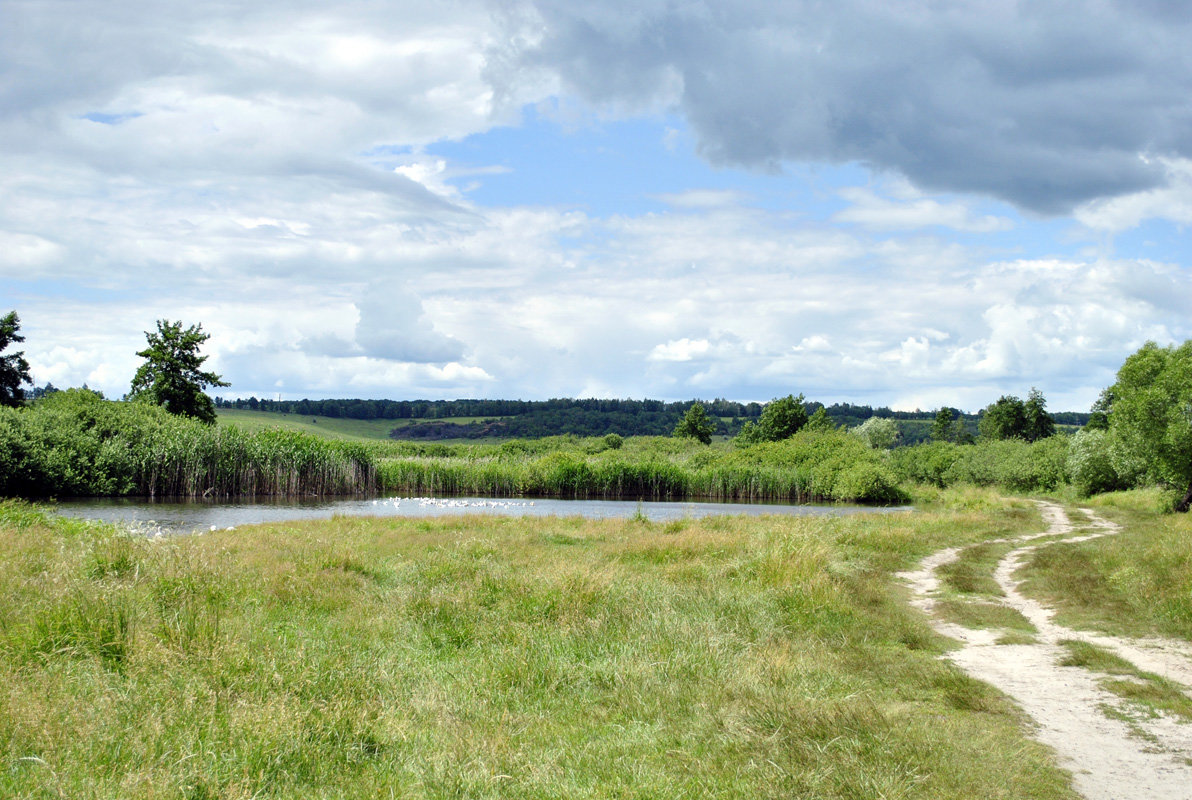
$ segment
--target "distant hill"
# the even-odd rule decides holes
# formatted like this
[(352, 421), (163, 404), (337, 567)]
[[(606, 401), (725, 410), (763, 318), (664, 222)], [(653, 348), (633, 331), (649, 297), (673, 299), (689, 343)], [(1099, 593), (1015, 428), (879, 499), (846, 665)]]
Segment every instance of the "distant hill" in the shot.
[[(474, 399), (405, 401), (346, 399), (281, 401), (250, 398), (215, 401), (222, 420), (249, 426), (279, 424), (339, 438), (433, 441), (471, 439), (537, 438), (556, 435), (599, 436), (614, 432), (623, 436), (668, 435), (694, 401), (670, 402), (651, 400), (564, 399), (537, 401), (481, 400)], [(875, 416), (897, 420), (904, 445), (926, 440), (936, 410), (904, 412), (845, 403), (825, 407), (834, 424), (854, 427)], [(718, 423), (717, 436), (735, 436), (745, 422), (759, 418), (763, 404), (721, 400), (701, 401)], [(1088, 413), (1059, 412), (1052, 414), (1060, 428), (1086, 424)], [(952, 410), (975, 436), (978, 415)], [(810, 400), (806, 405), (810, 414), (822, 405)]]

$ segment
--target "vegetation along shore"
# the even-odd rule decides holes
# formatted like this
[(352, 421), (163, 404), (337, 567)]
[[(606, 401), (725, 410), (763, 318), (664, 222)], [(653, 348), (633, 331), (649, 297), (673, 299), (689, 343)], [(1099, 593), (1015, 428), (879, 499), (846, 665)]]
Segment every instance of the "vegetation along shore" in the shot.
[[(979, 415), (976, 434), (948, 408), (935, 412), (926, 442), (902, 445), (897, 420), (875, 416), (848, 428), (800, 396), (776, 398), (726, 440), (703, 403), (689, 403), (667, 436), (560, 436), (487, 442), (423, 443), (316, 434), (272, 425), (217, 425), (216, 409), (183, 392), (195, 413), (173, 413), (147, 374), (134, 398), (113, 402), (85, 389), (57, 391), (0, 410), (0, 495), (34, 498), (75, 495), (347, 494), (378, 490), (454, 494), (673, 497), (913, 502), (914, 514), (806, 518), (778, 515), (649, 521), (544, 517), (338, 518), (153, 538), (99, 523), (65, 519), (24, 499), (0, 500), (0, 795), (175, 798), (326, 797), (731, 797), (1075, 798), (1072, 781), (1053, 751), (1034, 741), (1021, 707), (945, 658), (955, 645), (940, 625), (958, 625), (1009, 648), (1035, 642), (1039, 631), (998, 601), (997, 567), (1016, 544), (1037, 539), (1055, 502), (1087, 502), (1125, 535), (1054, 542), (1026, 564), (1020, 590), (1059, 609), (1058, 623), (1120, 635), (1192, 638), (1192, 521), (1171, 511), (1187, 504), (1192, 430), (1184, 413), (1192, 349), (1147, 346), (1129, 359), (1079, 432), (1062, 432), (1039, 394), (1000, 397)], [(1192, 719), (1192, 700), (1176, 685), (1135, 669), (1135, 682), (1105, 679), (1115, 715)], [(932, 598), (932, 619), (908, 602), (907, 573), (940, 552)], [(1110, 663), (1096, 648), (1072, 646), (1072, 667), (1094, 671)], [(1021, 493), (1047, 493), (1054, 502), (1040, 506)], [(166, 324), (163, 337), (188, 332)]]

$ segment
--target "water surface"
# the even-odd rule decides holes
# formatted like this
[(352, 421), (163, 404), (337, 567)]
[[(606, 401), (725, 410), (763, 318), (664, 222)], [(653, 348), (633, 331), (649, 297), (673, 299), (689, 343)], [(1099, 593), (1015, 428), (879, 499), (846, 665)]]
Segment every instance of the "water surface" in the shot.
[(655, 522), (715, 515), (741, 515), (784, 514), (804, 516), (840, 515), (863, 512), (906, 511), (908, 507), (881, 508), (840, 504), (826, 505), (797, 505), (773, 503), (751, 503), (525, 498), (443, 497), (431, 498), (379, 497), (375, 498), (243, 499), (232, 501), (152, 501), (145, 499), (85, 499), (60, 501), (56, 508), (61, 515), (132, 524), (151, 533), (186, 533), (268, 522), (330, 518), (337, 515), (422, 517), (467, 514), (494, 514), (510, 516), (579, 516), (591, 519), (629, 518), (639, 514)]

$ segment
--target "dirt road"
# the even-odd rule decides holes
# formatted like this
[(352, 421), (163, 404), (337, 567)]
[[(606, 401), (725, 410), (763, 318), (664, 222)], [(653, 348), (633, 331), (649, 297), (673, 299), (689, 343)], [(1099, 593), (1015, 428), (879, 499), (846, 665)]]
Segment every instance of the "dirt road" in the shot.
[(1090, 800), (1192, 800), (1192, 725), (1149, 713), (1107, 690), (1104, 685), (1110, 676), (1079, 667), (1060, 665), (1069, 652), (1062, 642), (1086, 642), (1115, 653), (1143, 671), (1180, 683), (1186, 695), (1192, 691), (1192, 645), (1160, 639), (1132, 640), (1073, 630), (1054, 623), (1054, 612), (1020, 593), (1015, 573), (1037, 548), (1119, 533), (1119, 527), (1082, 508), (1079, 513), (1085, 518), (1074, 525), (1063, 508), (1053, 503), (1040, 503), (1047, 526), (1046, 531), (1008, 541), (1016, 546), (999, 561), (993, 576), (1005, 595), (995, 601), (1024, 615), (1038, 629), (1031, 643), (1018, 643), (1029, 637), (1006, 637), (1006, 631), (968, 628), (943, 620), (936, 609), (942, 586), (937, 570), (961, 557), (962, 548), (943, 550), (925, 559), (918, 570), (902, 575), (914, 592), (913, 603), (927, 613), (936, 631), (960, 641), (963, 647), (946, 656), (972, 676), (993, 685), (1015, 699), (1036, 724), (1036, 738), (1054, 749), (1062, 765), (1073, 773), (1075, 789)]

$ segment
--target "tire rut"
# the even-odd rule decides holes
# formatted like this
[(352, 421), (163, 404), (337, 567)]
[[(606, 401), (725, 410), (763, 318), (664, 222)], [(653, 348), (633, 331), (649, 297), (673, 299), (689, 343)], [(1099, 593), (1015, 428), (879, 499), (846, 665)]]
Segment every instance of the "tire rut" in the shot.
[(1138, 668), (1180, 684), (1185, 695), (1192, 696), (1192, 647), (1188, 643), (1156, 638), (1130, 639), (1074, 630), (1054, 622), (1055, 611), (1022, 594), (1015, 574), (1038, 548), (1118, 534), (1120, 527), (1084, 508), (1080, 511), (1089, 521), (1076, 527), (1060, 505), (1038, 501), (1047, 527), (1043, 532), (1012, 539), (992, 540), (1017, 545), (999, 560), (993, 576), (1005, 595), (994, 601), (1023, 615), (1037, 630), (1032, 643), (999, 643), (1005, 631), (970, 628), (942, 619), (937, 607), (941, 591), (938, 569), (959, 559), (965, 548), (949, 548), (926, 557), (915, 571), (900, 574), (913, 590), (912, 604), (926, 613), (934, 630), (961, 643), (961, 647), (945, 656), (968, 674), (993, 685), (1015, 700), (1034, 722), (1036, 738), (1053, 749), (1062, 765), (1072, 772), (1074, 788), (1089, 800), (1125, 800), (1132, 797), (1153, 800), (1192, 800), (1192, 725), (1165, 715), (1144, 714), (1101, 685), (1108, 676), (1082, 667), (1060, 666), (1069, 651), (1060, 643), (1079, 640), (1109, 650)]

